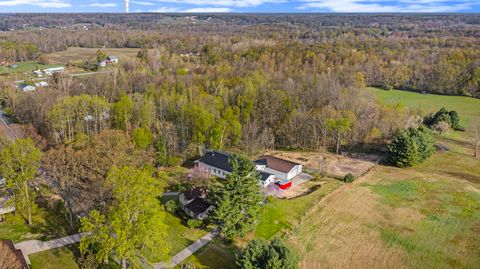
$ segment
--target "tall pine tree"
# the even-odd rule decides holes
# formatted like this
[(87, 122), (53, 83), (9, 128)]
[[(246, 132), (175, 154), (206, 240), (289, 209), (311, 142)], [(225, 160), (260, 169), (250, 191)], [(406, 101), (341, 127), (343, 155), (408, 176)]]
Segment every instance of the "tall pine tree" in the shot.
[(260, 191), (259, 184), (260, 177), (253, 163), (246, 157), (238, 155), (232, 155), (230, 159), (230, 163), (234, 171), (226, 177), (226, 183), (215, 192), (216, 208), (214, 213), (212, 219), (219, 227), (222, 236), (232, 239), (236, 236), (243, 236), (254, 229), (258, 222), (262, 198)]

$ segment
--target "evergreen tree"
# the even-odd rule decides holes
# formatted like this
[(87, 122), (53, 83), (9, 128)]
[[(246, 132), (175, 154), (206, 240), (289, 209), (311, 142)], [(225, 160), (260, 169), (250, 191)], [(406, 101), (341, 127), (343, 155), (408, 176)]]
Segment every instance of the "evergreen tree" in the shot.
[(216, 203), (216, 209), (211, 219), (220, 227), (221, 235), (232, 240), (235, 236), (243, 236), (248, 232), (252, 231), (256, 227), (258, 220), (262, 198), (260, 192), (259, 183), (260, 177), (253, 163), (246, 157), (238, 155), (231, 155), (230, 162), (234, 171), (227, 176), (225, 184), (214, 192)]
[(413, 166), (429, 158), (435, 151), (435, 141), (430, 131), (423, 127), (417, 129), (411, 128), (402, 131), (396, 134), (392, 141), (388, 146), (388, 154), (387, 158), (390, 163), (398, 167), (406, 167)]
[(262, 239), (256, 239), (251, 241), (243, 252), (241, 256), (237, 256), (237, 265), (242, 269), (293, 269), (298, 268), (298, 257), (286, 246), (284, 242), (276, 238), (269, 243)]

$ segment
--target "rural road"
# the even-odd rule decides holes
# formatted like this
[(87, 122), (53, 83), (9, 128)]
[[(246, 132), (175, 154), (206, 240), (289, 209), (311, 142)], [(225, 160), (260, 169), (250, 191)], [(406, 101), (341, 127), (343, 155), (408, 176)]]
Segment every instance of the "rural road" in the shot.
[(0, 106), (0, 134), (4, 134), (8, 139), (12, 140), (16, 138), (16, 136), (15, 132), (11, 129), (9, 125), (10, 123), (9, 119), (5, 116), (4, 112)]
[[(89, 76), (89, 75), (104, 74), (110, 73), (113, 71), (111, 70), (104, 70), (106, 71), (89, 72), (81, 73), (69, 74), (70, 76), (74, 77)], [(39, 77), (32, 80), (37, 81), (41, 81), (46, 80), (51, 77)], [(25, 80), (18, 80), (14, 81), (14, 84), (20, 84), (25, 82)]]

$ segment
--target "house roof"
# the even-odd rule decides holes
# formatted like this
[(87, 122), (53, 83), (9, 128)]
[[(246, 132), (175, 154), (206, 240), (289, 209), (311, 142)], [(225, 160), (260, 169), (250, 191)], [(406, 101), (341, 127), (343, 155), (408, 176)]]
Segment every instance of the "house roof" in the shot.
[[(16, 267), (14, 268), (20, 268), (25, 269), (29, 268), (25, 259), (23, 255), (21, 250), (17, 249), (15, 249), (15, 247), (12, 241), (13, 240), (0, 240), (0, 244), (7, 248), (3, 248), (6, 249), (7, 249), (15, 255), (16, 259)], [(4, 253), (1, 255), (5, 255)]]
[(185, 191), (183, 193), (184, 196), (187, 201), (195, 199), (195, 198), (204, 197), (206, 196), (206, 189), (202, 187), (198, 187), (196, 188), (192, 188)]
[(201, 162), (211, 166), (216, 167), (228, 172), (232, 172), (233, 170), (232, 166), (231, 166), (229, 161), (230, 157), (230, 154), (225, 152), (219, 151), (210, 150), (206, 152), (205, 153), (199, 160)]
[(262, 181), (266, 181), (269, 177), (273, 175), (273, 174), (267, 172), (261, 171), (259, 171), (259, 173), (261, 177), (261, 178)]
[(186, 204), (186, 208), (187, 208), (193, 212), (193, 213), (198, 214), (204, 213), (210, 206), (213, 206), (205, 200), (201, 198), (197, 198), (187, 205)]
[(297, 163), (293, 162), (276, 157), (269, 155), (264, 155), (254, 162), (257, 164), (261, 165), (265, 165), (269, 168), (280, 172), (286, 173), (290, 172), (291, 169), (297, 165), (300, 165)]
[(117, 59), (118, 61), (118, 58), (117, 57), (112, 55), (113, 56), (108, 56), (108, 59), (113, 60)]

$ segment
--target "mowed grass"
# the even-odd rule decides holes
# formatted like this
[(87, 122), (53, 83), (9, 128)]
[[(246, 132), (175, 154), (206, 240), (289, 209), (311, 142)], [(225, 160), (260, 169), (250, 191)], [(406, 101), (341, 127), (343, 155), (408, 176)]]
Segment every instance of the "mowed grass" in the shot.
[(318, 182), (311, 182), (303, 183), (310, 187), (315, 189), (312, 192), (296, 198), (290, 199), (274, 199), (263, 208), (262, 211), (259, 225), (254, 233), (246, 237), (246, 240), (240, 240), (234, 244), (227, 244), (217, 239), (207, 245), (186, 260), (182, 264), (190, 263), (194, 264), (197, 268), (235, 268), (235, 254), (239, 253), (239, 246), (245, 245), (247, 240), (255, 238), (272, 239), (273, 237), (282, 235), (288, 232), (305, 217), (314, 206), (327, 195), (343, 184), (339, 181), (334, 179), (325, 178), (320, 187)]
[[(220, 239), (217, 238), (199, 250), (193, 255), (187, 258), (182, 264), (190, 264), (196, 266), (193, 268), (202, 269), (207, 268), (224, 269), (231, 268), (235, 268), (235, 254), (238, 254), (239, 250), (233, 245), (225, 243)], [(175, 267), (176, 268), (182, 268), (181, 265)]]
[(15, 64), (17, 64), (17, 68), (13, 68), (4, 66), (0, 66), (0, 74), (14, 74), (16, 71), (18, 74), (22, 74), (26, 72), (31, 72), (38, 69), (44, 69), (52, 67), (56, 67), (63, 66), (60, 64), (47, 64), (49, 65), (40, 64), (34, 61), (27, 61), (25, 62), (19, 62)]
[(63, 247), (40, 252), (28, 256), (31, 262), (31, 268), (34, 269), (60, 269), (58, 268), (67, 269), (77, 269), (81, 267), (76, 263), (76, 259), (79, 255), (78, 244), (77, 244), (66, 247)]
[(67, 220), (60, 205), (48, 207), (44, 204), (40, 204), (37, 211), (32, 218), (33, 223), (31, 227), (26, 224), (25, 220), (18, 215), (10, 214), (5, 216), (6, 220), (0, 223), (0, 240), (7, 239), (13, 240), (16, 243), (27, 240), (31, 240), (35, 239), (45, 241), (72, 234), (69, 230), (69, 225)]
[[(340, 181), (333, 179), (326, 179), (325, 183), (321, 184), (320, 188), (306, 195), (291, 199), (275, 199), (264, 207), (262, 211), (260, 222), (256, 230), (255, 235), (256, 238), (270, 239), (282, 232), (286, 232), (299, 222), (302, 217), (306, 215), (307, 211), (314, 206), (324, 197), (331, 192), (336, 189), (342, 184)], [(320, 185), (314, 182), (305, 182), (306, 186), (313, 188)]]
[(480, 117), (480, 99), (460, 96), (448, 96), (428, 94), (396, 90), (386, 90), (370, 87), (366, 89), (373, 93), (381, 100), (386, 103), (391, 104), (401, 103), (406, 107), (412, 109), (418, 109), (423, 112), (423, 114), (433, 113), (437, 111), (442, 107), (444, 107), (450, 110), (456, 110), (460, 115), (461, 120), (460, 124), (466, 127), (469, 127), (470, 122), (473, 117)]
[[(402, 169), (380, 165), (367, 175), (350, 185), (345, 186), (323, 203), (299, 225), (295, 228), (289, 242), (302, 257), (301, 268), (308, 268), (480, 268), (480, 161), (467, 154), (470, 149), (460, 150), (463, 144), (457, 143), (456, 150), (444, 153), (437, 153), (424, 163), (412, 168)], [(440, 137), (441, 141), (446, 138)]]
[(170, 254), (172, 257), (182, 250), (190, 245), (195, 241), (205, 235), (207, 232), (203, 230), (192, 228), (187, 227), (183, 220), (167, 212), (165, 222), (168, 227), (168, 234), (167, 241), (170, 245), (171, 249)]
[(82, 62), (89, 60), (90, 61), (96, 59), (96, 53), (99, 49), (107, 54), (107, 55), (116, 56), (119, 58), (119, 63), (129, 58), (135, 58), (140, 50), (139, 48), (89, 48), (73, 47), (69, 47), (67, 50), (53, 53), (47, 54), (48, 60), (52, 63), (58, 63), (65, 64), (71, 62), (71, 63)]

